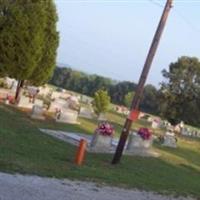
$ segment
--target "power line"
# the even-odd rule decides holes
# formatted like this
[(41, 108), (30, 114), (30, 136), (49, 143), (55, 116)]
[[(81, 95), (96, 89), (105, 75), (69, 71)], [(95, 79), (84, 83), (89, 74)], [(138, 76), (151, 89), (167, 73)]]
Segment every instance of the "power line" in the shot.
[[(174, 7), (175, 14), (188, 26), (194, 31), (200, 33), (200, 28), (194, 25), (194, 23), (193, 23), (178, 10), (175, 8)], [(155, 5), (162, 8), (165, 7), (157, 1), (153, 0), (150, 0), (148, 1)]]
[(159, 7), (164, 8), (164, 5), (161, 4), (156, 1), (152, 0), (149, 0), (151, 3)]
[(186, 24), (194, 31), (200, 33), (200, 28), (194, 25), (194, 23), (193, 23), (180, 12), (179, 10), (175, 9), (175, 11), (178, 17)]

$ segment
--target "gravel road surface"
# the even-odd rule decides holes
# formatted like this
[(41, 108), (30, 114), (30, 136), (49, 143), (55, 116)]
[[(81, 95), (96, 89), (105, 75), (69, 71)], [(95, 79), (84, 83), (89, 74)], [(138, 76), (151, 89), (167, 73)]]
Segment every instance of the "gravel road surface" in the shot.
[(190, 198), (184, 198), (182, 197), (176, 198), (164, 196), (150, 192), (146, 192), (137, 190), (127, 190), (114, 187), (100, 186), (94, 183), (88, 182), (73, 181), (65, 179), (66, 180), (60, 180), (52, 178), (44, 178), (36, 176), (25, 176), (17, 174), (13, 175), (2, 173), (0, 173), (0, 200), (193, 200)]

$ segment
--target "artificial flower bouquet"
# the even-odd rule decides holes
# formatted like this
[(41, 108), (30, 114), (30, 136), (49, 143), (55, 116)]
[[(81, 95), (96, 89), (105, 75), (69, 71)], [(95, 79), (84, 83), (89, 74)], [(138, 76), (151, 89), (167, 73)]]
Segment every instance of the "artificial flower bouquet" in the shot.
[(138, 132), (136, 133), (144, 140), (150, 140), (152, 136), (152, 132), (147, 128), (140, 128)]
[(114, 129), (112, 125), (108, 122), (101, 122), (100, 124), (99, 122), (98, 129), (97, 127), (96, 132), (104, 136), (113, 136), (114, 132)]

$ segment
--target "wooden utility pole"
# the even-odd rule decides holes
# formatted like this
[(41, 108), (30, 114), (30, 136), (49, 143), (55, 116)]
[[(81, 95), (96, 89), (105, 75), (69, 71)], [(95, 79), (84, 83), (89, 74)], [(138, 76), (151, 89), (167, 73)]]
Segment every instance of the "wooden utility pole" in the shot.
[(145, 83), (151, 66), (154, 57), (160, 40), (162, 34), (171, 8), (172, 6), (173, 0), (167, 0), (164, 10), (162, 15), (157, 29), (152, 42), (151, 46), (144, 65), (135, 94), (132, 102), (130, 114), (127, 118), (124, 125), (116, 151), (111, 164), (115, 164), (119, 163), (122, 155), (127, 138), (129, 134), (135, 113), (138, 113), (139, 106), (143, 92)]

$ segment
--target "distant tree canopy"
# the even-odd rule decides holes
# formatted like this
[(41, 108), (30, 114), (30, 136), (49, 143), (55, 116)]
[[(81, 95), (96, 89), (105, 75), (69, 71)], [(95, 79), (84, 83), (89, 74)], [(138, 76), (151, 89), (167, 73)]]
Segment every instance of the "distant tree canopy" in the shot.
[(50, 82), (51, 83), (59, 87), (65, 88), (66, 89), (75, 91), (90, 96), (94, 96), (94, 94), (97, 90), (101, 89), (105, 89), (109, 88), (112, 83), (112, 80), (107, 78), (102, 77), (97, 75), (89, 75), (85, 73), (79, 71), (73, 70), (70, 68), (61, 68), (57, 67), (54, 72), (54, 74)]
[(159, 106), (158, 93), (157, 89), (152, 85), (151, 84), (147, 84), (144, 89), (143, 95), (140, 107), (141, 107), (141, 110), (146, 112), (149, 113), (155, 114), (159, 114), (158, 110)]
[[(63, 68), (57, 67), (54, 72), (54, 74), (50, 82), (50, 83), (55, 85), (66, 89), (75, 91), (89, 96), (94, 96), (95, 92), (101, 89), (106, 90), (107, 90), (109, 95), (111, 98), (111, 102), (120, 105), (125, 105), (129, 107), (126, 102), (127, 100), (126, 98), (127, 94), (132, 93), (136, 88), (136, 84), (128, 81), (118, 82), (111, 80), (111, 79), (95, 75), (89, 75), (85, 73), (79, 71), (73, 70), (70, 68)], [(151, 85), (147, 85), (145, 88), (144, 92), (144, 96), (141, 109), (144, 111), (147, 111), (151, 113), (157, 113), (156, 100), (157, 91), (155, 87)], [(132, 98), (132, 94), (128, 101), (130, 105)]]
[(124, 105), (125, 105), (125, 96), (130, 92), (136, 91), (135, 90), (137, 85), (134, 83), (126, 81), (122, 81), (124, 82), (120, 82), (114, 85), (111, 85), (110, 89), (109, 90), (110, 95), (113, 103)]
[[(200, 122), (200, 62), (197, 58), (193, 57), (188, 57), (184, 56), (179, 58), (176, 62), (171, 63), (168, 70), (163, 70), (162, 73), (165, 80), (161, 83), (161, 87), (158, 91), (153, 85), (147, 84), (144, 89), (142, 100), (140, 106), (140, 110), (150, 113), (159, 115), (164, 118), (169, 120), (172, 124), (176, 124), (182, 120), (187, 123), (191, 125), (199, 126)], [(99, 76), (94, 75), (90, 75), (77, 71), (75, 71), (69, 68), (56, 68), (51, 83), (61, 87), (79, 92), (90, 96), (94, 96), (95, 92), (101, 89), (108, 91), (108, 94), (111, 98), (111, 102), (120, 105), (125, 105), (129, 107), (131, 103), (133, 94), (134, 94), (137, 84), (125, 81), (121, 82), (117, 82), (110, 79)]]
[(58, 33), (56, 30), (56, 26), (57, 18), (55, 6), (53, 0), (14, 0), (16, 1), (1, 0), (0, 7), (0, 74), (4, 76), (8, 76), (15, 79), (20, 80), (28, 80), (38, 85), (44, 83), (50, 78), (55, 67), (55, 62), (56, 52), (58, 45)]
[(200, 63), (198, 59), (194, 57), (181, 57), (175, 62), (170, 64), (169, 70), (163, 70), (162, 73), (166, 81), (162, 83), (159, 93), (160, 107), (160, 113), (171, 122), (175, 124), (182, 120), (187, 123), (199, 126), (200, 122), (200, 81)]

